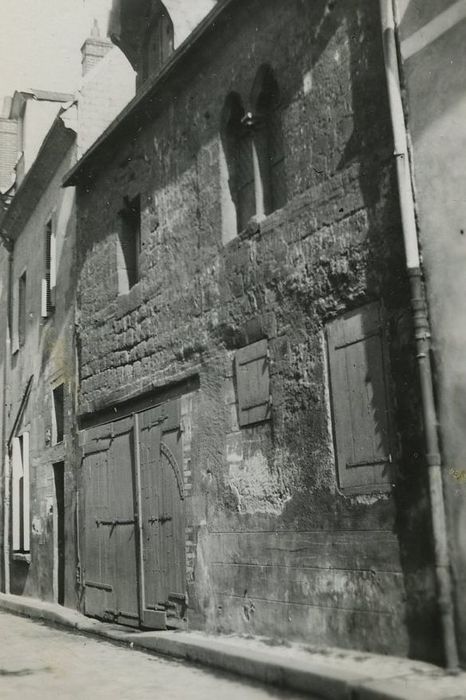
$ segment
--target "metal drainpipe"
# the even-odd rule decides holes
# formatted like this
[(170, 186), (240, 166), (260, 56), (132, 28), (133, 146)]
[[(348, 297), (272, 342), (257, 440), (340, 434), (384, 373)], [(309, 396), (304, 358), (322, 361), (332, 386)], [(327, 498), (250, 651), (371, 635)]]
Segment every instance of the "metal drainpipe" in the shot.
[(426, 297), (422, 277), (416, 224), (411, 172), (400, 84), (400, 75), (396, 42), (393, 0), (380, 0), (380, 5), (385, 68), (394, 142), (401, 216), (408, 275), (409, 276), (416, 345), (416, 352), (420, 381), (431, 510), (438, 603), (441, 619), (445, 665), (452, 670), (458, 669), (458, 656), (455, 629), (449, 554), (443, 488), (442, 468), (437, 428), (437, 423), (430, 355), (431, 343)]
[(4, 477), (3, 506), (4, 512), (3, 535), (4, 590), (5, 594), (10, 592), (10, 548), (9, 544), (10, 538), (10, 465), (6, 425), (6, 391), (8, 380), (8, 373), (7, 364), (10, 359), (10, 330), (11, 326), (12, 272), (13, 256), (10, 246), (10, 241), (3, 236), (0, 245), (3, 244), (8, 253), (7, 292), (8, 297), (7, 304), (7, 321), (6, 325), (3, 388), (2, 405), (3, 409), (2, 413), (3, 417), (2, 424), (1, 442), (3, 455)]

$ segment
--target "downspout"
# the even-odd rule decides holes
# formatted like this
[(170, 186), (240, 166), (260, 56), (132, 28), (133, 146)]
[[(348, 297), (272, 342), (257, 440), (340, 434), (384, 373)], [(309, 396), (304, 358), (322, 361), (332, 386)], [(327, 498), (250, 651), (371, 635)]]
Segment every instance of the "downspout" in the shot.
[(7, 415), (6, 408), (7, 404), (6, 397), (8, 378), (8, 370), (7, 365), (10, 359), (10, 340), (12, 293), (12, 272), (13, 256), (9, 239), (2, 235), (2, 242), (8, 254), (7, 281), (7, 310), (5, 336), (5, 349), (3, 375), (2, 418), (1, 447), (3, 458), (3, 475), (4, 479), (3, 488), (3, 513), (4, 517), (3, 528), (3, 585), (4, 593), (10, 593), (10, 474), (10, 468), (9, 449), (7, 437)]
[(384, 58), (396, 162), (400, 209), (415, 331), (416, 353), (420, 381), (426, 457), (428, 473), (438, 605), (441, 619), (442, 637), (445, 664), (450, 670), (458, 669), (458, 655), (454, 619), (454, 612), (443, 486), (442, 468), (437, 428), (437, 422), (430, 355), (431, 346), (427, 304), (422, 277), (417, 233), (411, 172), (400, 84), (400, 74), (395, 33), (394, 0), (379, 0), (380, 4)]

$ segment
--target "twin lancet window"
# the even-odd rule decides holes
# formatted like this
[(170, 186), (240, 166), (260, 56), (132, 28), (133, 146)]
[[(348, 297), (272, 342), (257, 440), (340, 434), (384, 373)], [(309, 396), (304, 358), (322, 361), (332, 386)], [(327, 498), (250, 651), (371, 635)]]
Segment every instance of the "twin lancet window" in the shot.
[(224, 188), (223, 205), (223, 237), (225, 242), (233, 238), (245, 228), (251, 217), (255, 215), (260, 218), (283, 206), (286, 200), (283, 141), (278, 86), (272, 70), (269, 66), (263, 66), (258, 72), (251, 95), (252, 111), (245, 111), (241, 98), (237, 93), (231, 93), (226, 99), (222, 117), (222, 134), (224, 161), (223, 181), (229, 185)]

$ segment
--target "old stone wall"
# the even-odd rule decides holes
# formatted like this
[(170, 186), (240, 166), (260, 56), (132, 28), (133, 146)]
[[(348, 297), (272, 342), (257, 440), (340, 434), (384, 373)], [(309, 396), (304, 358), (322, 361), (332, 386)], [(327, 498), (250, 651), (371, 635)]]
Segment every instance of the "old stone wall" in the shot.
[[(148, 102), (146, 118), (135, 128), (123, 130), (101, 158), (99, 173), (79, 190), (79, 413), (88, 414), (195, 374), (201, 383), (192, 408), (191, 490), (187, 499), (187, 538), (192, 553), (188, 584), (190, 624), (214, 630), (260, 634), (435, 658), (436, 615), (428, 536), (420, 547), (419, 528), (428, 533), (427, 497), (421, 469), (416, 387), (402, 245), (396, 195), (377, 6), (357, 0), (346, 2), (236, 2), (226, 23), (221, 22), (179, 68), (176, 79)], [(329, 321), (372, 300), (382, 300), (387, 313), (396, 433), (393, 485), (386, 493), (344, 494), (338, 486), (332, 434), (325, 328)], [(236, 91), (247, 105), (257, 71), (262, 64), (271, 64), (279, 86), (284, 138), (286, 205), (259, 222), (253, 219), (242, 234), (223, 245), (222, 199), (227, 184), (222, 176), (221, 114), (226, 95)], [(271, 419), (240, 428), (234, 362), (238, 348), (266, 338), (270, 367)], [(126, 199), (141, 198), (140, 280), (125, 294), (118, 294), (117, 251), (118, 217)]]

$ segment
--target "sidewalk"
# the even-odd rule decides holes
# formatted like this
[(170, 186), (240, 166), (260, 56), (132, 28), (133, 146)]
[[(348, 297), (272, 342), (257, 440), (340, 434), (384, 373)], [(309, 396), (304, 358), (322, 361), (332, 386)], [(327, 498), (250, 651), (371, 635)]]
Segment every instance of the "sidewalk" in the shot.
[(303, 645), (273, 646), (264, 641), (236, 636), (218, 636), (195, 632), (170, 631), (156, 632), (132, 631), (88, 618), (75, 611), (33, 599), (0, 593), (0, 609), (13, 613), (74, 629), (82, 633), (92, 634), (136, 648), (184, 659), (241, 675), (267, 684), (313, 694), (329, 700), (466, 700), (466, 672), (453, 676), (430, 664), (403, 659), (333, 648), (315, 649)]

